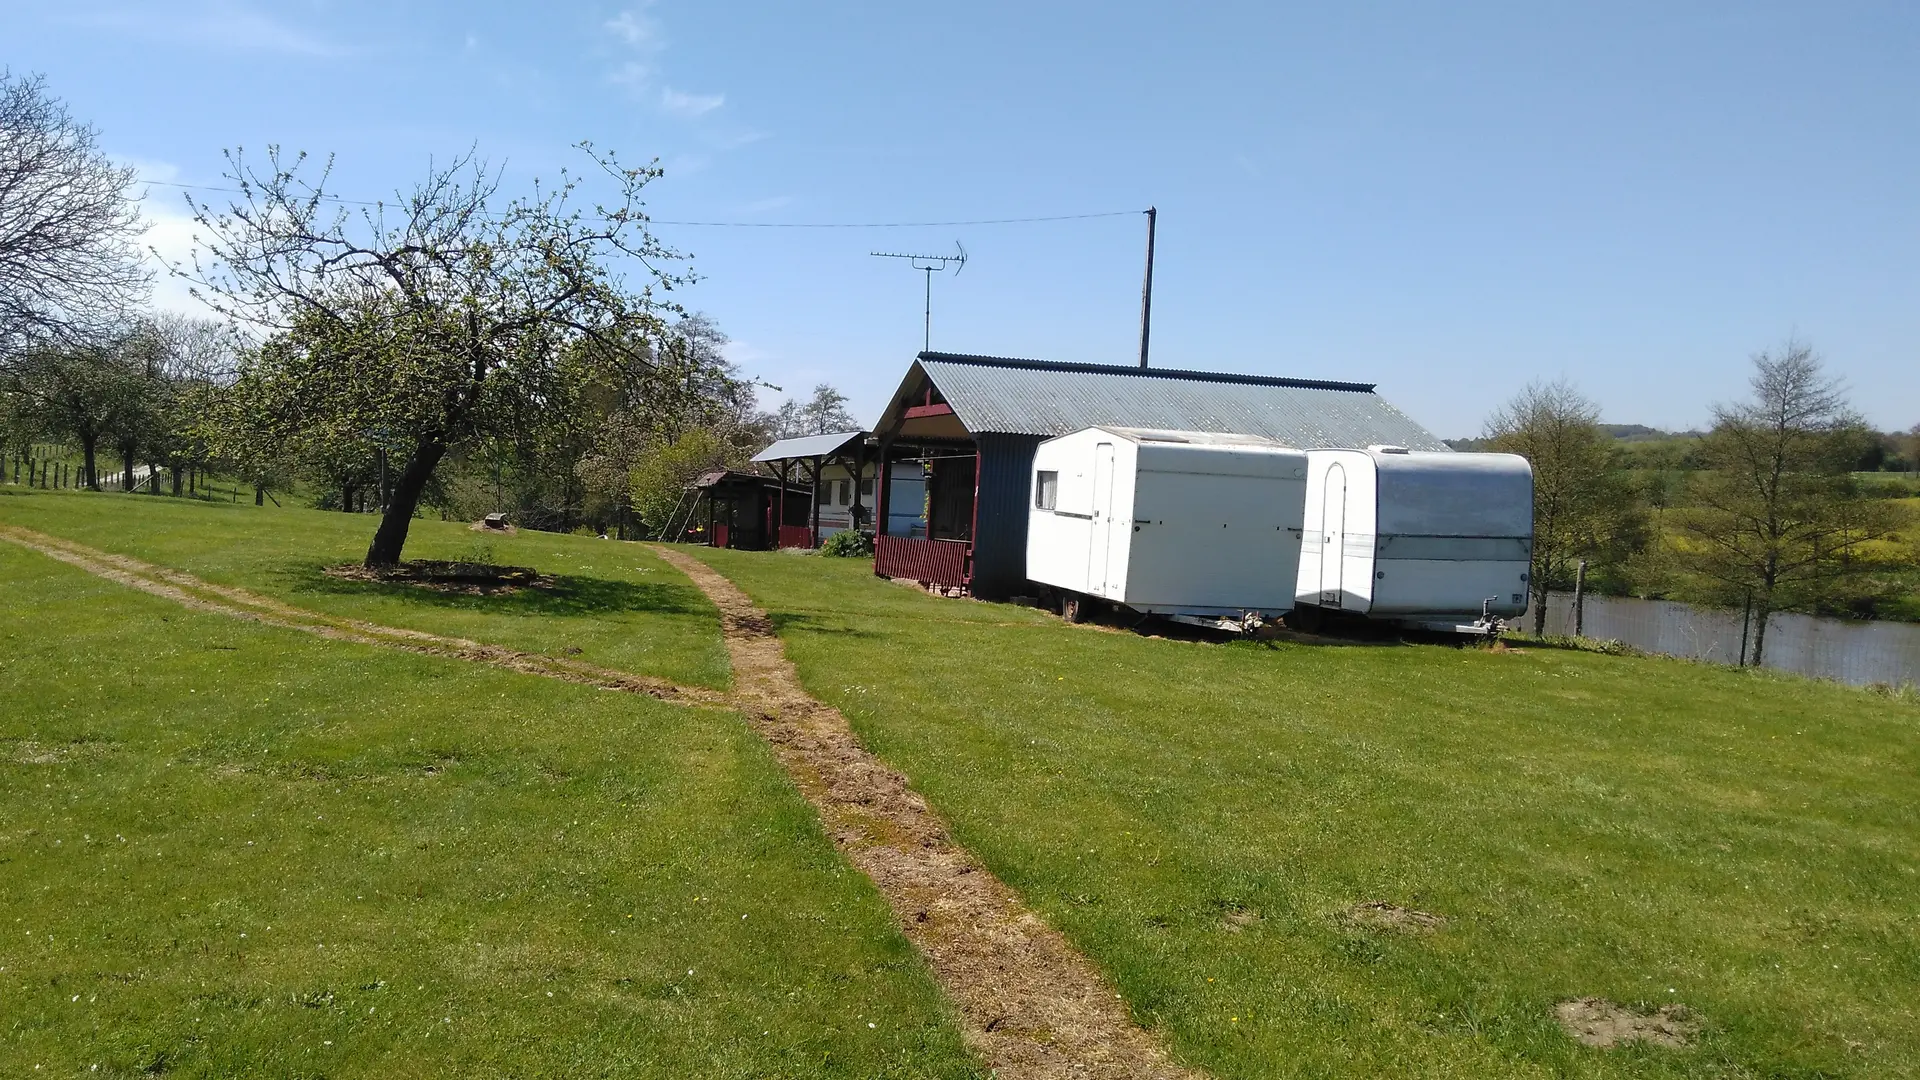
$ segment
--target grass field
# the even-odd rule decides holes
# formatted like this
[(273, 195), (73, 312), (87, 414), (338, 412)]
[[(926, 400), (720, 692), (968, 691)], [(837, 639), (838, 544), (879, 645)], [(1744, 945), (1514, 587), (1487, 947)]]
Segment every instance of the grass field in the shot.
[(413, 524), (406, 549), (407, 558), (481, 557), (483, 561), (532, 566), (559, 577), (557, 589), (492, 597), (426, 592), (409, 586), (337, 579), (321, 573), (326, 566), (361, 560), (378, 520), (372, 516), (155, 497), (69, 492), (32, 492), (0, 487), (0, 521), (57, 535), (106, 550), (189, 571), (210, 581), (252, 589), (301, 606), (389, 625), (460, 636), (558, 656), (572, 648), (583, 661), (694, 685), (725, 687), (727, 662), (714, 607), (688, 582), (641, 546), (528, 531), (511, 537), (473, 532), (466, 524), (420, 519)]
[[(462, 663), (332, 642), (183, 609), (0, 542), (0, 1076), (976, 1076), (946, 1006), (869, 883), (838, 857), (761, 742), (731, 713), (686, 708)], [(0, 520), (18, 524), (20, 500), (0, 498)], [(141, 507), (177, 539), (180, 518)]]
[[(1107, 970), (1137, 1016), (1214, 1077), (1917, 1077), (1920, 1067), (1920, 711), (1908, 702), (1764, 673), (1550, 649), (1204, 644), (1067, 625), (1031, 609), (938, 599), (873, 579), (863, 561), (697, 550), (767, 607), (806, 681), (954, 824), (956, 837)], [(432, 659), (376, 652), (187, 613), (0, 544), (7, 706), (0, 719), (0, 1009), (0, 1058), (73, 1071), (96, 1060), (134, 1069), (165, 1048), (180, 1072), (818, 1074), (944, 1075), (970, 1070), (921, 967), (737, 719)], [(549, 614), (535, 601), (342, 588), (316, 571), (363, 548), (370, 518), (58, 493), (0, 497), (0, 519), (345, 614), (536, 649), (584, 648), (593, 662), (717, 686), (728, 678), (711, 609), (682, 578), (632, 544), (529, 535), (495, 543), (497, 558), (653, 591)], [(1703, 1030), (1689, 1049), (1580, 1047), (1554, 1025), (1554, 1003), (1583, 996), (1694, 1009)], [(1378, 899), (1446, 917), (1432, 934), (1357, 925), (1341, 913)], [(409, 555), (453, 554), (475, 537), (461, 527), (420, 521)], [(629, 934), (623, 915), (660, 919), (650, 934)], [(672, 989), (685, 967), (716, 981)]]
[[(1920, 708), (1861, 692), (1756, 672), (1546, 649), (1499, 652), (1431, 646), (1208, 645), (1069, 626), (1026, 609), (933, 598), (871, 578), (868, 563), (701, 550), (772, 613), (811, 691), (844, 709), (862, 738), (949, 815), (961, 840), (1109, 971), (1142, 1021), (1165, 1028), (1179, 1053), (1223, 1076), (1913, 1077), (1920, 1070)], [(1648, 1007), (1684, 1002), (1705, 1025), (1692, 1049), (1585, 1049), (1556, 1029), (1554, 1003), (1587, 995)], [(1447, 926), (1425, 936), (1368, 930), (1340, 917), (1351, 905), (1376, 899), (1446, 916)]]

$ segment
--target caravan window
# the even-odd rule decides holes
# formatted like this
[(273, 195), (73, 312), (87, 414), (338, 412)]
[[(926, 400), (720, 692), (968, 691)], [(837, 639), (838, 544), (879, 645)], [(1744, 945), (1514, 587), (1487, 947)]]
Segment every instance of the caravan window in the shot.
[(1057, 504), (1058, 485), (1058, 471), (1038, 471), (1036, 475), (1035, 494), (1035, 508), (1053, 511)]

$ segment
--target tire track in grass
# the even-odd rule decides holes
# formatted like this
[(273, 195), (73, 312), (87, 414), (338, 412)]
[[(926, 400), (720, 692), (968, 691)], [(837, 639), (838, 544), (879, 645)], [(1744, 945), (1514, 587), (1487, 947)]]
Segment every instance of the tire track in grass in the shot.
[(201, 611), (343, 641), (491, 665), (513, 671), (650, 696), (671, 702), (743, 711), (855, 865), (873, 881), (959, 1011), (967, 1042), (998, 1076), (1010, 1080), (1081, 1078), (1125, 1080), (1200, 1080), (1201, 1074), (1174, 1065), (1157, 1039), (1132, 1021), (1119, 996), (1087, 959), (951, 838), (945, 825), (905, 780), (860, 746), (842, 714), (806, 694), (769, 621), (736, 586), (705, 564), (678, 552), (655, 548), (719, 606), (736, 685), (729, 694), (457, 638), (327, 615), (168, 568), (13, 526), (0, 525), (1, 539), (114, 582)]
[(1197, 1078), (1201, 1074), (1175, 1065), (1157, 1038), (1133, 1022), (1122, 1000), (1089, 960), (951, 838), (946, 825), (902, 777), (861, 746), (842, 714), (806, 693), (769, 620), (736, 585), (706, 564), (686, 554), (656, 546), (656, 553), (687, 575), (720, 609), (735, 681), (733, 697), (826, 823), (831, 837), (886, 896), (904, 933), (923, 952), (942, 987), (959, 1008), (968, 1041), (1000, 1078)]
[(101, 551), (63, 539), (12, 526), (0, 525), (0, 538), (126, 586), (202, 611), (317, 635), (324, 638), (468, 661), (613, 690), (644, 694), (664, 701), (732, 709), (735, 705), (727, 694), (569, 660), (420, 631), (386, 626), (299, 608), (246, 590), (207, 582), (183, 571)]

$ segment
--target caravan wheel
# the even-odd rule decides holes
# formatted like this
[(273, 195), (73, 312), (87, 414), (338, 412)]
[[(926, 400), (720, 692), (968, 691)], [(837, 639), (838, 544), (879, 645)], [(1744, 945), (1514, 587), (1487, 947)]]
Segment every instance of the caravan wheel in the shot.
[(1066, 622), (1076, 624), (1083, 623), (1086, 619), (1088, 612), (1086, 601), (1078, 595), (1069, 594), (1062, 596), (1061, 605), (1061, 615)]

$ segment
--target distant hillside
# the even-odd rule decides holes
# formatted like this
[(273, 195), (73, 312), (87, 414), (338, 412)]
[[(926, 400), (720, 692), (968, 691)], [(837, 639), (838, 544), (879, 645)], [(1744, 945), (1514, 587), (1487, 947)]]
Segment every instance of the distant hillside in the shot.
[[(1703, 433), (1696, 431), (1672, 432), (1637, 424), (1601, 424), (1601, 428), (1617, 441), (1631, 443), (1678, 439), (1698, 439)], [(1442, 440), (1452, 449), (1463, 452), (1478, 452), (1488, 450), (1489, 439), (1474, 437), (1470, 438), (1455, 438)]]

